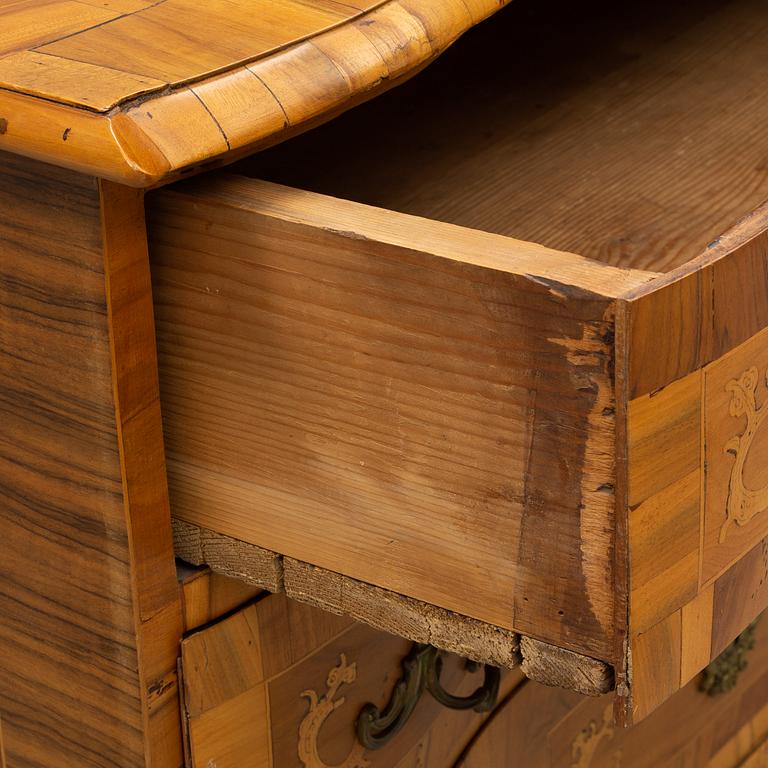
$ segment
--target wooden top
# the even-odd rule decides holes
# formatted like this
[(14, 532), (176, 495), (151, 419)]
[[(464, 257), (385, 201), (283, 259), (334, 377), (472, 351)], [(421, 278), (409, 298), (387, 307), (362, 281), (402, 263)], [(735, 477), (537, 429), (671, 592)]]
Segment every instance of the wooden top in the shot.
[(507, 2), (502, 0), (177, 0), (0, 0), (0, 148), (134, 186), (152, 186), (213, 159), (229, 159), (275, 142), (330, 117), (415, 73), (467, 29)]

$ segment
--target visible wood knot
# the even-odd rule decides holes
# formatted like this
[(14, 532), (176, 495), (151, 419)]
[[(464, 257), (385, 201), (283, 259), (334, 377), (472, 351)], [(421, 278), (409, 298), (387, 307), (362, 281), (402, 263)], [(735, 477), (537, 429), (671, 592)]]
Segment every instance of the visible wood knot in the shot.
[(8, 125), (8, 120), (5, 118), (0, 118), (0, 135), (4, 135), (7, 131)]

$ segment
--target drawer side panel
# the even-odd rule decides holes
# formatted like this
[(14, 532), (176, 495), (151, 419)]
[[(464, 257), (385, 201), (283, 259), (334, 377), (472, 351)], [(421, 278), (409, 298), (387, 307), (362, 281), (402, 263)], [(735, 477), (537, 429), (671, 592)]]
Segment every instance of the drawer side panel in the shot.
[[(540, 249), (546, 277), (513, 273), (519, 248), (508, 240), (405, 216), (270, 185), (220, 181), (154, 193), (149, 212), (163, 402), (173, 514), (191, 523), (407, 596), (599, 658), (612, 660), (614, 643), (613, 527), (614, 491), (613, 300), (557, 279), (551, 251)], [(307, 207), (304, 222), (297, 199)]]

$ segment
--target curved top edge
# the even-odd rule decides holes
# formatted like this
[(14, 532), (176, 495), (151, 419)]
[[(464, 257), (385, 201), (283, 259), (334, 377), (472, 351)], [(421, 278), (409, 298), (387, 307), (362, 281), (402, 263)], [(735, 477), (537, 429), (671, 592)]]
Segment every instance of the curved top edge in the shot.
[(0, 26), (12, 26), (32, 22), (41, 28), (40, 34), (22, 31), (8, 40), (0, 39), (0, 87), (10, 91), (104, 114), (129, 102), (194, 83), (280, 53), (284, 49), (362, 16), (387, 0), (225, 0), (210, 0), (206, 4), (184, 0), (103, 0), (97, 9), (88, 7), (94, 0), (84, 0), (85, 5), (57, 14), (61, 0), (20, 0), (0, 8)]
[(280, 141), (321, 122), (416, 74), (468, 29), (506, 4), (510, 0), (389, 0), (278, 51), (220, 73), (155, 92), (141, 92), (104, 113), (0, 87), (0, 149), (135, 187), (157, 186), (208, 164), (224, 162)]

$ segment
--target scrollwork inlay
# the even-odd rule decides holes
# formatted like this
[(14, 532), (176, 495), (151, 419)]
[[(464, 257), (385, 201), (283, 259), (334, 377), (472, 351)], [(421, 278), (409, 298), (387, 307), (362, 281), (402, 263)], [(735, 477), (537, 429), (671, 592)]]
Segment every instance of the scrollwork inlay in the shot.
[[(759, 378), (757, 367), (753, 366), (740, 375), (738, 379), (732, 379), (725, 386), (726, 390), (732, 394), (728, 412), (734, 418), (747, 417), (746, 429), (739, 435), (734, 435), (726, 444), (724, 450), (735, 458), (728, 487), (728, 499), (726, 505), (726, 517), (720, 532), (720, 544), (724, 542), (732, 525), (745, 525), (757, 515), (768, 508), (768, 485), (756, 489), (748, 488), (744, 482), (744, 469), (752, 442), (768, 413), (768, 407), (765, 400), (758, 408), (756, 395)], [(768, 375), (765, 383), (768, 385)]]
[[(614, 739), (615, 727), (613, 720), (613, 704), (609, 703), (604, 709), (601, 721), (593, 720), (579, 733), (572, 745), (572, 759), (571, 768), (589, 768), (592, 764), (595, 753), (602, 741)], [(621, 755), (614, 755), (614, 765), (619, 765)]]
[(318, 744), (319, 733), (326, 719), (345, 702), (345, 697), (336, 698), (340, 686), (353, 684), (357, 677), (356, 663), (348, 664), (345, 654), (340, 654), (340, 665), (331, 669), (327, 677), (327, 692), (321, 697), (313, 690), (305, 690), (301, 695), (309, 700), (309, 711), (299, 727), (298, 756), (304, 768), (367, 768), (371, 765), (365, 757), (365, 748), (357, 742), (343, 762), (335, 766), (330, 766), (324, 762), (319, 753)]
[[(725, 541), (732, 525), (744, 526), (757, 515), (768, 508), (768, 485), (755, 489), (748, 488), (744, 481), (744, 469), (752, 443), (764, 420), (768, 414), (768, 407), (765, 400), (758, 408), (756, 394), (759, 381), (758, 368), (754, 366), (743, 372), (739, 378), (730, 380), (725, 388), (731, 394), (729, 412), (732, 417), (739, 418), (746, 416), (746, 427), (741, 434), (731, 437), (725, 445), (724, 452), (733, 455), (735, 460), (731, 470), (726, 508), (726, 519), (721, 528), (719, 538), (720, 544)], [(768, 375), (765, 383), (768, 385)]]

